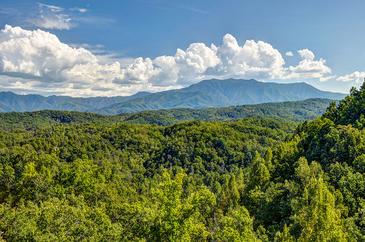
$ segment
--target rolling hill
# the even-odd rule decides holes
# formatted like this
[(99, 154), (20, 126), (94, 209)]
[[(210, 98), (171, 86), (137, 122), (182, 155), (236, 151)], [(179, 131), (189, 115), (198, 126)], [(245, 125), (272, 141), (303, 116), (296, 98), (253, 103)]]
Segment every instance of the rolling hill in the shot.
[(286, 102), (235, 106), (219, 108), (214, 108), (192, 109), (187, 108), (144, 111), (135, 113), (128, 113), (116, 115), (108, 115), (106, 116), (94, 113), (70, 111), (65, 111), (47, 110), (31, 112), (20, 112), (0, 113), (0, 129), (15, 129), (19, 128), (24, 129), (31, 129), (58, 124), (74, 124), (97, 123), (103, 123), (108, 125), (119, 122), (146, 124), (169, 125), (184, 121), (200, 120), (201, 121), (225, 121), (251, 117), (274, 117), (284, 119), (288, 121), (301, 121), (313, 119), (323, 114), (333, 100), (327, 99), (310, 99), (302, 101)]
[(122, 120), (131, 123), (149, 124), (170, 125), (180, 121), (198, 120), (205, 121), (222, 121), (233, 120), (250, 117), (277, 117), (292, 121), (299, 121), (310, 120), (322, 115), (333, 100), (327, 99), (309, 99), (302, 101), (294, 101), (245, 105), (216, 108), (190, 109), (188, 108), (145, 111), (134, 113), (121, 114)]

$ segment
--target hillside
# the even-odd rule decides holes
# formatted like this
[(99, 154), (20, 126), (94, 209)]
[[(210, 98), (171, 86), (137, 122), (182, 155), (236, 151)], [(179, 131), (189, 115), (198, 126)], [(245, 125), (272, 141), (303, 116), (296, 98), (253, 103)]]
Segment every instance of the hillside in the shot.
[(138, 98), (142, 97), (150, 93), (142, 92), (131, 96), (103, 97), (77, 98), (66, 96), (52, 96), (46, 97), (39, 95), (18, 95), (14, 93), (10, 92), (0, 92), (0, 112), (24, 112), (46, 110), (53, 110), (76, 111), (86, 112), (87, 111), (95, 111), (111, 105), (127, 101), (131, 99)]
[(256, 116), (267, 117), (277, 117), (292, 121), (301, 121), (313, 119), (324, 113), (327, 108), (333, 101), (328, 99), (310, 99), (302, 101), (285, 102), (235, 106), (230, 107), (216, 108), (190, 109), (175, 109), (165, 110), (145, 111), (134, 113), (120, 115), (124, 121), (132, 123), (169, 125), (180, 121), (194, 120), (213, 121), (233, 120), (243, 118)]
[[(7, 241), (74, 241), (86, 240), (105, 241), (264, 241), (365, 241), (364, 213), (365, 183), (365, 85), (359, 90), (353, 89), (350, 95), (338, 103), (333, 103), (321, 117), (300, 123), (274, 117), (250, 117), (233, 121), (191, 121), (164, 126), (118, 122), (110, 123), (110, 118), (123, 116), (102, 116), (94, 114), (51, 111), (21, 114), (17, 113), (3, 114), (3, 118), (14, 117), (13, 122), (7, 122), (10, 127), (0, 127), (0, 239)], [(50, 120), (49, 124), (31, 129), (19, 127), (18, 119)], [(290, 107), (299, 103), (284, 103), (275, 105)]]
[(47, 110), (32, 112), (22, 112), (0, 113), (0, 128), (5, 129), (23, 128), (28, 129), (34, 129), (49, 126), (56, 124), (74, 124), (97, 123), (112, 124), (118, 122), (123, 122), (143, 124), (171, 125), (183, 121), (190, 121), (194, 120), (207, 121), (213, 121), (234, 120), (249, 117), (273, 117), (282, 118), (291, 121), (300, 121), (313, 119), (318, 116), (324, 113), (326, 109), (333, 101), (328, 99), (309, 99), (303, 101), (246, 105), (222, 108), (188, 109), (177, 109), (165, 110), (145, 111), (134, 113), (130, 113), (118, 115), (104, 116), (99, 114), (83, 112), (67, 111)]
[(91, 112), (111, 115), (116, 114), (136, 112), (148, 110), (183, 108), (193, 108), (224, 107), (238, 105), (253, 104), (273, 102), (294, 101), (303, 100), (311, 98), (321, 98), (337, 100), (341, 99), (346, 95), (342, 94), (321, 91), (305, 83), (280, 84), (276, 83), (260, 82), (253, 80), (241, 80), (230, 79), (226, 80), (206, 80), (185, 88), (155, 93), (141, 92), (131, 96), (77, 98), (65, 96), (52, 96), (46, 97), (38, 95), (19, 95), (9, 92), (0, 92), (0, 112), (20, 112), (46, 110), (61, 110), (70, 111)]

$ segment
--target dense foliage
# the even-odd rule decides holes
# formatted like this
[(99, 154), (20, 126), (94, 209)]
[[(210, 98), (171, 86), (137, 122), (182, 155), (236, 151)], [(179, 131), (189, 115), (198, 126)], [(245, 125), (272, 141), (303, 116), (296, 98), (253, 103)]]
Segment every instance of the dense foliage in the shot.
[(0, 129), (4, 130), (25, 129), (29, 130), (32, 129), (50, 127), (56, 124), (79, 124), (88, 123), (111, 124), (123, 121), (130, 123), (146, 124), (171, 125), (183, 121), (201, 120), (208, 121), (221, 121), (234, 120), (242, 118), (258, 116), (263, 117), (277, 117), (292, 121), (302, 121), (315, 118), (324, 113), (326, 109), (332, 101), (328, 99), (310, 99), (302, 101), (275, 103), (271, 103), (252, 105), (248, 105), (220, 108), (194, 109), (176, 109), (148, 111), (109, 116), (103, 116), (98, 114), (92, 113), (68, 111), (42, 110), (44, 111), (17, 113), (18, 112), (4, 113), (0, 113)]
[(147, 124), (170, 125), (180, 121), (194, 120), (215, 121), (219, 121), (232, 120), (255, 116), (278, 117), (289, 120), (296, 121), (302, 121), (316, 118), (327, 110), (325, 109), (334, 101), (329, 99), (307, 99), (309, 100), (286, 102), (272, 103), (268, 103), (252, 105), (245, 105), (229, 107), (217, 108), (193, 109), (177, 109), (163, 110), (147, 111), (120, 115), (125, 122)]
[(365, 241), (365, 149), (364, 108), (365, 86), (359, 90), (353, 90), (351, 94), (338, 104), (333, 103), (322, 117), (299, 124), (276, 118), (252, 117), (235, 121), (213, 122), (192, 121), (163, 126), (104, 121), (95, 117), (96, 121), (53, 123), (30, 128), (2, 129), (0, 139), (0, 238), (7, 241), (240, 241)]

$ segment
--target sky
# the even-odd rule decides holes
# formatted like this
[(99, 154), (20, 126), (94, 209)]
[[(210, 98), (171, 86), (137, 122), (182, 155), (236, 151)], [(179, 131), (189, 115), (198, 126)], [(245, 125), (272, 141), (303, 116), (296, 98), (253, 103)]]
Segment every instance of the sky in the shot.
[(295, 82), (306, 82), (322, 90), (347, 93), (352, 86), (359, 87), (362, 83), (365, 76), (365, 35), (364, 31), (365, 23), (363, 12), (365, 1), (361, 0), (344, 1), (340, 0), (309, 0), (305, 1), (289, 0), (228, 0), (224, 1), (212, 0), (117, 0), (102, 1), (98, 0), (48, 1), (0, 0), (0, 91), (11, 91), (22, 94), (34, 93), (46, 95), (96, 96), (130, 95), (140, 91), (154, 92), (185, 87), (205, 79), (220, 79), (235, 78), (284, 83)]

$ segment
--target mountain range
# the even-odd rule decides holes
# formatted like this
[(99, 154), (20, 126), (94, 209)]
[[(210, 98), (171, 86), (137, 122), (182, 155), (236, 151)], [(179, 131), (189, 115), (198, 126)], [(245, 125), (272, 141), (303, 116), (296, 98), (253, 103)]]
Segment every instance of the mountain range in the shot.
[(142, 92), (129, 96), (103, 97), (96, 97), (82, 98), (66, 96), (49, 96), (47, 97), (39, 95), (20, 95), (10, 92), (0, 92), (0, 112), (19, 112), (45, 110), (61, 110), (91, 112), (108, 115), (143, 111), (148, 110), (186, 108), (198, 109), (196, 108), (223, 107), (241, 105), (267, 103), (273, 102), (296, 101), (314, 98), (322, 98), (335, 100), (339, 100), (343, 98), (345, 94), (322, 91), (306, 83), (296, 83), (282, 84), (270, 82), (261, 82), (254, 80), (231, 79), (221, 80), (211, 79), (213, 80), (205, 80), (185, 88), (154, 93)]
[(290, 121), (295, 122), (313, 119), (323, 114), (333, 100), (327, 99), (306, 99), (308, 100), (245, 105), (216, 108), (188, 109), (190, 108), (154, 110), (114, 115), (102, 115), (94, 113), (71, 111), (46, 110), (30, 112), (14, 112), (0, 113), (0, 129), (4, 130), (21, 129), (36, 129), (42, 127), (49, 127), (54, 124), (76, 124), (95, 123), (110, 124), (122, 122), (136, 124), (141, 124), (170, 125), (185, 121), (228, 121), (253, 117), (266, 117), (282, 119), (288, 122)]

